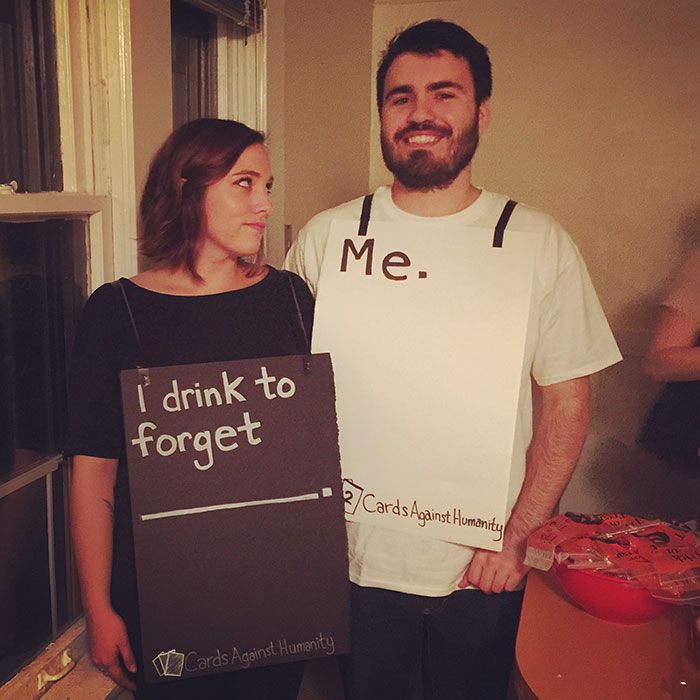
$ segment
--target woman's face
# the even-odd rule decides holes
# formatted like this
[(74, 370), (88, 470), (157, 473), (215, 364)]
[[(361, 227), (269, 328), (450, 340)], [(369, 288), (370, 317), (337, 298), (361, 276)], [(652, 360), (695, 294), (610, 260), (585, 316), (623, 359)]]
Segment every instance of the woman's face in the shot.
[(254, 144), (246, 148), (228, 173), (220, 180), (208, 186), (205, 192), (200, 249), (199, 253), (214, 258), (224, 258), (255, 255), (259, 250), (266, 227), (266, 221), (272, 207), (270, 194), (272, 179), (268, 155), (265, 146), (261, 144)]

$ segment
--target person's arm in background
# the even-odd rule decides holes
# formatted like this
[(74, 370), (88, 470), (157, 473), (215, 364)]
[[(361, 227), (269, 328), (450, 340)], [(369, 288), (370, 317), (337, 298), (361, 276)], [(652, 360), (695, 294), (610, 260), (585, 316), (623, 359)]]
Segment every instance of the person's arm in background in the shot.
[[(700, 381), (700, 348), (697, 344), (700, 337), (700, 248), (685, 263), (668, 298), (661, 307), (650, 348), (645, 359), (644, 368), (648, 376), (657, 381), (671, 382), (688, 381)], [(694, 632), (697, 638), (695, 642), (700, 642), (700, 606), (694, 606), (692, 612), (694, 619)]]
[(541, 417), (529, 451), (524, 482), (504, 532), (503, 548), (500, 553), (477, 549), (459, 585), (464, 588), (471, 583), (486, 593), (498, 593), (516, 589), (529, 568), (523, 564), (528, 536), (551, 516), (573, 473), (589, 428), (591, 415), (589, 377), (582, 377), (540, 387), (542, 399)]
[(664, 305), (661, 310), (650, 349), (645, 360), (645, 371), (652, 378), (658, 381), (670, 382), (700, 380), (700, 346), (695, 345), (700, 329), (700, 324), (694, 323), (692, 319), (680, 311)]
[(696, 346), (700, 332), (700, 247), (695, 252), (687, 256), (682, 266), (673, 277), (670, 290), (662, 304), (657, 322), (653, 339), (645, 361), (645, 371), (652, 378), (658, 381), (672, 382), (700, 380), (700, 347)]
[(110, 599), (114, 497), (114, 488), (118, 460), (79, 455), (72, 458), (70, 516), (71, 532), (80, 584), (82, 601), (90, 642), (91, 658), (96, 666), (123, 687), (134, 690), (135, 686), (124, 672), (122, 665), (132, 672), (136, 670), (135, 660), (122, 618), (113, 610)]

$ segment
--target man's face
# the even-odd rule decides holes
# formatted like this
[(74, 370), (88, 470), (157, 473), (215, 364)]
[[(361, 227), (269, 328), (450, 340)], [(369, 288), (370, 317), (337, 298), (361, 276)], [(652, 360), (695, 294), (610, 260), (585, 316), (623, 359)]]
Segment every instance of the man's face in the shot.
[(488, 99), (477, 110), (472, 75), (466, 59), (460, 58), (447, 51), (441, 51), (433, 55), (406, 53), (397, 57), (387, 72), (384, 88), (384, 99), (381, 112), (381, 144), (385, 163), (397, 180), (407, 188), (424, 191), (449, 186), (470, 162), (477, 148), (480, 133), (488, 122)]

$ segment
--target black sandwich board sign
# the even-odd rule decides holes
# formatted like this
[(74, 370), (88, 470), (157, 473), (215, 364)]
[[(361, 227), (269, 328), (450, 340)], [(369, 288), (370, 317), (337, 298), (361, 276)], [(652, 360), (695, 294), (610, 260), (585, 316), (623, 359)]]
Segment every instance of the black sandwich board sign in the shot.
[(210, 674), (343, 653), (349, 649), (347, 555), (332, 366), (329, 354), (318, 354), (122, 371), (121, 382), (134, 534), (144, 670), (148, 682)]

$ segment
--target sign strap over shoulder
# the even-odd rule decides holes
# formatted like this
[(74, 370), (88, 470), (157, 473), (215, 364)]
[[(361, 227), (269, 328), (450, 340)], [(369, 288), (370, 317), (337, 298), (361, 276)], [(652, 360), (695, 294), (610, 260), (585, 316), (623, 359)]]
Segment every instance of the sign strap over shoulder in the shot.
[(370, 217), (373, 195), (374, 194), (370, 194), (365, 196), (363, 201), (359, 227), (358, 232), (358, 236), (366, 236)]
[(292, 275), (289, 271), (283, 271), (287, 279), (290, 292), (293, 301), (296, 314), (297, 325), (303, 338), (304, 344), (304, 352), (310, 352), (310, 343), (302, 315), (298, 299), (294, 285)]
[[(516, 200), (508, 200), (504, 207), (495, 227), (492, 247), (501, 248), (503, 245), (504, 233), (513, 211), (517, 204)], [(370, 218), (373, 194), (369, 194), (364, 197), (358, 230), (358, 236), (364, 236), (367, 234), (368, 226)]]
[[(303, 351), (307, 356), (303, 358), (303, 370), (304, 374), (311, 374), (311, 348), (308, 335), (301, 311), (297, 295), (294, 286), (292, 274), (288, 271), (282, 271), (287, 280), (289, 289), (294, 305), (296, 316), (296, 324), (292, 323), (292, 327), (294, 331), (295, 336), (301, 335), (303, 339)], [(297, 332), (296, 327), (301, 332)]]
[(128, 314), (135, 341), (136, 349), (136, 369), (138, 370), (143, 386), (148, 386), (150, 383), (150, 377), (148, 368), (144, 368), (141, 361), (142, 357), (142, 346), (140, 336), (125, 289), (121, 279), (112, 282), (111, 285), (115, 290), (119, 290)]
[(514, 209), (517, 204), (517, 202), (513, 200), (508, 200), (504, 207), (495, 227), (493, 242), (492, 247), (501, 248), (503, 245), (503, 240), (506, 227)]

